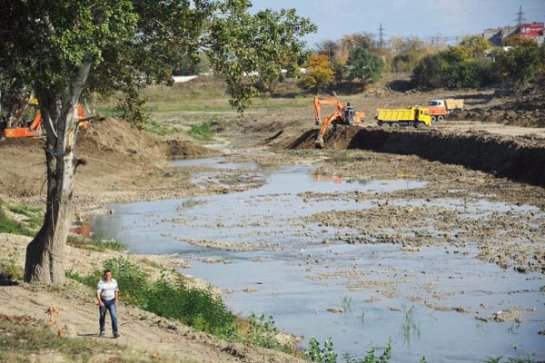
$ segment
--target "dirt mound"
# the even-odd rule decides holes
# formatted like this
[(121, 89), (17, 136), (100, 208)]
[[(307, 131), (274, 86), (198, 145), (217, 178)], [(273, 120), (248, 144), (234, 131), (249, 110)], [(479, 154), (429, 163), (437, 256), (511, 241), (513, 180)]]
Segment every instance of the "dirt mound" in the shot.
[[(140, 193), (148, 183), (167, 193), (171, 190), (165, 186), (183, 182), (182, 176), (165, 180), (161, 177), (171, 166), (170, 159), (192, 158), (210, 154), (211, 150), (187, 140), (166, 140), (144, 131), (140, 131), (130, 126), (127, 122), (108, 117), (93, 121), (90, 128), (80, 134), (76, 151), (77, 157), (84, 160), (86, 164), (79, 167), (76, 175), (75, 196), (88, 201), (110, 194), (106, 199), (125, 200), (131, 199), (131, 193)], [(25, 198), (28, 204), (44, 197), (45, 171), (44, 141), (40, 139), (22, 139), (20, 140), (8, 140), (0, 143), (0, 192), (8, 197)], [(176, 190), (180, 192), (185, 189), (180, 185)]]
[(78, 143), (78, 152), (81, 157), (99, 158), (103, 159), (107, 155), (115, 155), (120, 160), (130, 159), (132, 161), (143, 161), (150, 162), (154, 164), (164, 162), (166, 154), (164, 143), (158, 137), (132, 127), (127, 122), (110, 117), (106, 117), (94, 121), (89, 129), (81, 134)]
[(527, 127), (545, 127), (545, 93), (539, 89), (533, 89), (521, 96), (508, 100), (501, 104), (486, 108), (478, 107), (463, 111), (458, 119), (474, 120)]
[(214, 151), (201, 145), (191, 141), (187, 140), (181, 140), (174, 139), (166, 141), (167, 147), (167, 152), (168, 156), (172, 159), (181, 159), (202, 157), (214, 155), (215, 153)]
[[(460, 165), (535, 185), (545, 186), (545, 146), (542, 141), (528, 137), (511, 137), (494, 135), (483, 132), (448, 133), (432, 130), (402, 130), (398, 131), (375, 128), (340, 127), (334, 132), (329, 132), (325, 139), (325, 148), (334, 149), (361, 149), (400, 154), (414, 154), (429, 160)], [(314, 143), (318, 130), (312, 129), (304, 132), (299, 136), (283, 142), (287, 149), (302, 149), (315, 148)]]

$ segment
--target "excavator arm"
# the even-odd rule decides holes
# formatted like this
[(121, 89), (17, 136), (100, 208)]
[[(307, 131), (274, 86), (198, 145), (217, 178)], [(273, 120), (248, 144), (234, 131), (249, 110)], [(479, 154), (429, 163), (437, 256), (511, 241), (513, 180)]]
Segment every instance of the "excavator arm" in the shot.
[(333, 105), (337, 107), (337, 111), (340, 112), (344, 109), (344, 105), (337, 100), (338, 99), (332, 98), (322, 97), (316, 96), (314, 99), (315, 121), (316, 125), (319, 125), (321, 122), (321, 107), (320, 107), (322, 104)]

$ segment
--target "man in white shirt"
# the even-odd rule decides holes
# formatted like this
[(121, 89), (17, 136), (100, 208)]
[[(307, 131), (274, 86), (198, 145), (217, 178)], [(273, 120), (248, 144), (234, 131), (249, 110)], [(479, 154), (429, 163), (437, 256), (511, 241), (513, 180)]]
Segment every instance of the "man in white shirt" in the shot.
[(116, 309), (118, 301), (118, 294), (119, 292), (116, 280), (112, 278), (112, 271), (108, 269), (104, 271), (103, 278), (97, 283), (97, 298), (99, 307), (100, 317), (99, 321), (100, 327), (99, 337), (103, 337), (105, 333), (105, 321), (107, 310), (110, 314), (112, 325), (113, 335), (114, 339), (119, 337)]

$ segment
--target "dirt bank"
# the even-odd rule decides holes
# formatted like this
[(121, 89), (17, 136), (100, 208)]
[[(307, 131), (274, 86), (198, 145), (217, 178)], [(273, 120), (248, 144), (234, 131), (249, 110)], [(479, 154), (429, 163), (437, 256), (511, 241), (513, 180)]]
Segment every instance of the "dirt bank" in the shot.
[[(484, 171), (497, 176), (505, 177), (535, 185), (545, 186), (545, 144), (540, 140), (536, 140), (530, 137), (512, 137), (493, 135), (485, 133), (448, 133), (436, 130), (402, 130), (398, 131), (376, 128), (339, 127), (335, 132), (329, 132), (326, 138), (325, 147), (333, 149), (361, 149), (400, 154), (414, 154), (429, 160), (434, 160), (446, 163), (458, 164), (471, 168)], [(316, 128), (305, 132), (294, 140), (287, 141), (286, 145), (289, 149), (314, 148), (314, 143), (317, 133)]]
[[(108, 202), (180, 196), (197, 191), (188, 181), (189, 175), (184, 171), (170, 165), (170, 159), (183, 159), (210, 155), (214, 152), (190, 140), (179, 138), (161, 138), (147, 132), (137, 130), (125, 122), (114, 118), (104, 118), (92, 123), (91, 129), (80, 135), (77, 151), (77, 157), (83, 159), (87, 162), (78, 168), (76, 175), (74, 202), (76, 209), (83, 205), (90, 207), (98, 207)], [(43, 149), (44, 141), (40, 139), (25, 139), (23, 140), (10, 140), (0, 143), (0, 192), (4, 198), (12, 199), (24, 204), (43, 205), (45, 194), (45, 158)]]

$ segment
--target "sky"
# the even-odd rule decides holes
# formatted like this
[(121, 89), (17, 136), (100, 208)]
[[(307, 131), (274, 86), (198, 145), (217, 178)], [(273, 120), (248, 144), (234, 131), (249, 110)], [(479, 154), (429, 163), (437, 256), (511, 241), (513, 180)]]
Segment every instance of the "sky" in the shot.
[(254, 10), (290, 8), (295, 8), (299, 15), (309, 17), (318, 27), (317, 33), (306, 36), (307, 47), (312, 48), (318, 41), (339, 39), (345, 34), (363, 32), (377, 33), (381, 21), (387, 38), (391, 36), (417, 36), (428, 40), (437, 35), (455, 38), (470, 34), (481, 34), (484, 29), (514, 24), (520, 5), (528, 22), (538, 21), (545, 22), (545, 0), (355, 0), (252, 0)]

